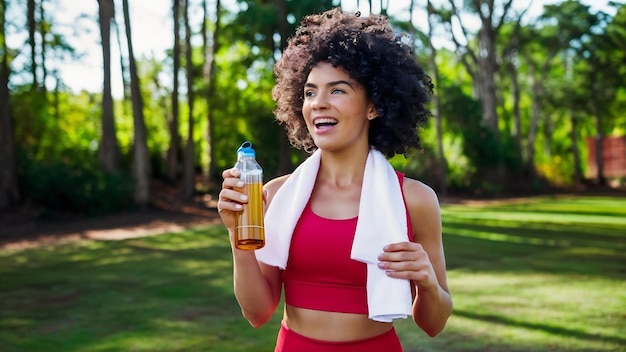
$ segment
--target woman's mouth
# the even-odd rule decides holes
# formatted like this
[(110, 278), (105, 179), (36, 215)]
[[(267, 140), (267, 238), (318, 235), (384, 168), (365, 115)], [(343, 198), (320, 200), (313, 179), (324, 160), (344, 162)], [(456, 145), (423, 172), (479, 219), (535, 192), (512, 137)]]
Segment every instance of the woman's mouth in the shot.
[(338, 121), (332, 118), (318, 118), (313, 121), (314, 126), (317, 131), (324, 131), (329, 129), (336, 125)]

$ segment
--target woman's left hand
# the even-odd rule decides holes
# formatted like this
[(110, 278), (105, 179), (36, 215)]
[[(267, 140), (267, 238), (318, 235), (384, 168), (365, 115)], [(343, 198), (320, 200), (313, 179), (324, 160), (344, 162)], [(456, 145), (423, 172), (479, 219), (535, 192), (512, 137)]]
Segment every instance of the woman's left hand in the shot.
[(388, 245), (384, 248), (384, 252), (379, 255), (379, 260), (378, 267), (386, 272), (388, 276), (395, 278), (399, 278), (411, 280), (423, 289), (428, 289), (438, 287), (438, 281), (435, 272), (427, 254), (421, 244), (413, 242), (401, 242)]

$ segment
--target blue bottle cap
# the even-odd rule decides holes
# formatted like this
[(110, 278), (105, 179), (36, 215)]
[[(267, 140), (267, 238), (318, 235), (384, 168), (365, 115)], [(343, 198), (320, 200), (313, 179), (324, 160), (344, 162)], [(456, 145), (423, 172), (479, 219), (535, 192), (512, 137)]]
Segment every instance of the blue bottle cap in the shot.
[(255, 156), (255, 151), (252, 147), (252, 143), (248, 141), (245, 141), (239, 148), (237, 151), (238, 156), (240, 153), (247, 156)]

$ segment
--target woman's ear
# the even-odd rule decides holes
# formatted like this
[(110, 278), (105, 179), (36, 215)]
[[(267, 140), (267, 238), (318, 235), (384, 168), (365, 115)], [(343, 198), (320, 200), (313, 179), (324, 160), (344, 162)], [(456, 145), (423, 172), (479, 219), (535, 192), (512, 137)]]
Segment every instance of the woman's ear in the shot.
[(372, 120), (378, 117), (378, 113), (376, 108), (375, 108), (374, 104), (370, 104), (370, 107), (368, 111), (367, 118), (367, 119), (371, 121)]

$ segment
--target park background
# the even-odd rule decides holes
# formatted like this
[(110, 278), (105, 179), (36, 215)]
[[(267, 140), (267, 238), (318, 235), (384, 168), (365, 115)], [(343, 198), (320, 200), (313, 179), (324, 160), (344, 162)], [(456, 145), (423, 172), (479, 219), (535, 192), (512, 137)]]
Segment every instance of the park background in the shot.
[(245, 139), (254, 142), (266, 179), (289, 172), (307, 156), (291, 147), (272, 114), (272, 66), (302, 16), (339, 5), (348, 11), (388, 14), (398, 29), (412, 35), (417, 57), (435, 83), (431, 121), (422, 131), (424, 149), (391, 160), (397, 169), (432, 186), (440, 196), (450, 283), (456, 310), (444, 334), (432, 340), (403, 322), (398, 328), (408, 351), (624, 351), (626, 296), (624, 181), (626, 176), (626, 89), (626, 6), (620, 2), (576, 1), (266, 1), (172, 0), (162, 9), (164, 1), (110, 0), (72, 2), (64, 0), (0, 0), (0, 351), (157, 351), (268, 351), (274, 342), (279, 315), (265, 328), (254, 330), (242, 318), (233, 296), (228, 242), (214, 210), (221, 170), (233, 165), (236, 149)]

